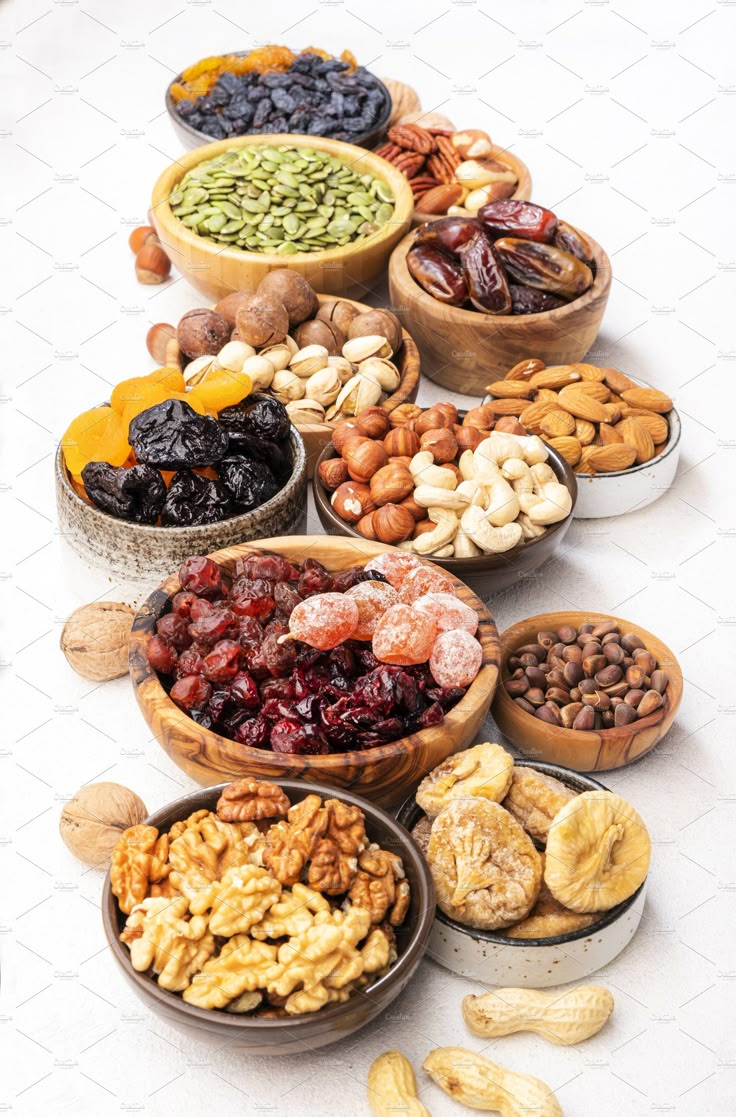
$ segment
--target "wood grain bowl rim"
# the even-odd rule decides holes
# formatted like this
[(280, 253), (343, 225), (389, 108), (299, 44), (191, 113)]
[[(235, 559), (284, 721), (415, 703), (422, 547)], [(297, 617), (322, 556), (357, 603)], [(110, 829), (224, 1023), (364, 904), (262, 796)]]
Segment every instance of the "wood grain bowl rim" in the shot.
[[(407, 179), (397, 168), (370, 150), (340, 141), (298, 134), (279, 133), (250, 135), (212, 142), (190, 150), (171, 163), (156, 180), (152, 193), (151, 209), (156, 223), (161, 226), (161, 241), (168, 245), (169, 239), (186, 245), (205, 256), (221, 259), (238, 264), (250, 263), (263, 265), (266, 270), (310, 262), (329, 268), (331, 264), (340, 264), (370, 248), (374, 249), (395, 238), (397, 228), (409, 225), (413, 211), (413, 195)], [(201, 163), (233, 150), (254, 144), (285, 145), (293, 148), (309, 147), (328, 152), (348, 165), (365, 164), (366, 171), (384, 180), (394, 193), (394, 213), (392, 219), (374, 233), (349, 244), (317, 252), (295, 253), (289, 257), (232, 248), (196, 234), (172, 213), (169, 198), (187, 172)]]
[[(184, 733), (190, 731), (228, 754), (236, 749), (245, 774), (249, 760), (278, 769), (327, 773), (349, 767), (359, 772), (402, 755), (411, 756), (420, 749), (424, 734), (463, 726), (470, 710), (485, 706), (486, 713), (490, 707), (500, 675), (501, 646), (495, 622), (483, 601), (459, 578), (445, 570), (441, 571), (463, 589), (479, 618), (478, 636), (483, 652), (482, 667), (460, 701), (448, 711), (440, 725), (416, 730), (411, 734), (372, 748), (320, 755), (279, 753), (242, 744), (199, 725), (172, 701), (162, 685), (157, 672), (150, 666), (146, 648), (155, 630), (155, 622), (163, 613), (171, 598), (181, 587), (176, 573), (165, 579), (141, 605), (134, 618), (129, 648), (129, 670), (139, 704), (148, 706), (154, 697), (158, 719), (175, 722), (179, 728), (185, 723)], [(330, 536), (281, 536), (241, 544), (211, 553), (209, 557), (218, 563), (237, 552), (237, 557), (259, 551), (279, 552), (279, 542), (303, 540), (305, 551), (316, 542), (329, 546)], [(366, 558), (395, 548), (360, 538), (359, 542), (366, 545), (370, 552)], [(423, 559), (432, 569), (441, 570), (433, 562)], [(163, 730), (160, 735), (163, 740), (166, 735)]]
[(300, 432), (292, 422), (290, 429), (290, 441), (294, 457), (292, 471), (288, 479), (273, 497), (250, 511), (205, 525), (189, 525), (173, 526), (137, 523), (113, 516), (83, 499), (71, 483), (64, 459), (60, 441), (55, 456), (55, 469), (56, 481), (67, 497), (74, 501), (103, 527), (111, 522), (126, 526), (142, 542), (147, 539), (174, 539), (185, 536), (191, 529), (201, 530), (206, 527), (221, 528), (224, 523), (241, 526), (244, 533), (248, 530), (250, 519), (254, 514), (270, 513), (283, 503), (294, 502), (296, 492), (307, 479), (307, 451)]
[[(502, 930), (491, 931), (470, 927), (448, 916), (437, 906), (434, 918), (453, 930), (480, 942), (486, 942), (501, 946), (526, 947), (552, 947), (592, 937), (599, 931), (604, 929), (626, 914), (643, 892), (647, 883), (648, 874), (632, 895), (606, 912), (601, 919), (585, 928), (555, 936), (530, 938), (514, 938), (503, 935)], [(514, 766), (531, 768), (558, 780), (579, 793), (598, 790), (610, 791), (606, 786), (586, 773), (580, 773), (552, 762), (527, 760), (523, 758), (514, 758)], [(397, 819), (409, 833), (420, 817), (426, 817), (412, 794), (404, 802), (397, 813)]]
[[(578, 491), (576, 475), (565, 459), (556, 449), (545, 442), (549, 456), (548, 463), (554, 466), (559, 480), (569, 490), (572, 500), (571, 512), (564, 519), (546, 527), (544, 535), (518, 544), (507, 551), (496, 554), (491, 553), (464, 558), (433, 559), (427, 555), (428, 561), (435, 561), (447, 572), (457, 570), (475, 574), (507, 569), (520, 555), (530, 553), (535, 545), (547, 543), (560, 532), (568, 530), (574, 517)], [(343, 520), (333, 509), (328, 493), (319, 478), (318, 472), (321, 462), (339, 456), (331, 441), (318, 456), (312, 479), (312, 490), (316, 506), (336, 528), (340, 535), (360, 539), (364, 538), (354, 526)], [(537, 546), (538, 551), (545, 548)]]
[[(518, 706), (507, 693), (503, 685), (510, 673), (507, 663), (508, 657), (520, 644), (524, 631), (532, 627), (539, 631), (564, 624), (600, 623), (610, 620), (616, 621), (622, 632), (634, 632), (642, 638), (651, 652), (654, 644), (661, 647), (669, 657), (665, 667), (671, 677), (662, 706), (651, 714), (628, 725), (605, 729), (575, 730), (543, 723), (551, 738), (573, 744), (587, 737), (601, 737), (604, 742), (615, 742), (641, 730), (657, 726), (671, 711), (673, 718), (681, 701), (679, 695), (673, 711), (670, 689), (673, 682), (681, 692), (683, 684), (682, 670), (673, 652), (661, 639), (638, 624), (613, 615), (591, 610), (563, 610), (533, 616), (517, 622), (507, 628), (499, 637), (503, 656), (497, 688), (493, 705), (502, 708), (502, 716), (518, 721), (521, 726), (528, 722), (536, 725), (540, 720)], [(641, 758), (637, 756), (630, 764)]]
[[(517, 174), (517, 186), (510, 200), (529, 200), (532, 192), (532, 176), (527, 165), (507, 147), (493, 144), (490, 158), (502, 163)], [(413, 222), (417, 225), (447, 217), (446, 213), (425, 212), (415, 208)], [(463, 132), (464, 128), (455, 131)]]
[(535, 326), (544, 326), (551, 322), (562, 327), (567, 320), (585, 311), (600, 297), (607, 297), (612, 278), (611, 262), (605, 250), (588, 234), (580, 230), (593, 247), (593, 257), (596, 267), (593, 283), (589, 289), (576, 299), (552, 310), (532, 314), (516, 315), (493, 315), (450, 305), (434, 298), (419, 285), (409, 271), (406, 261), (406, 257), (417, 231), (413, 228), (395, 247), (390, 256), (389, 269), (396, 287), (402, 291), (402, 297), (410, 297), (414, 303), (420, 304), (427, 317), (440, 317), (444, 320), (450, 319), (453, 327), (462, 326), (475, 329), (485, 323), (488, 333), (502, 332), (507, 327), (529, 326), (527, 332), (532, 333)]
[[(319, 795), (323, 798), (337, 798), (359, 807), (364, 814), (368, 831), (372, 822), (378, 821), (390, 831), (403, 860), (411, 863), (420, 885), (415, 923), (407, 929), (409, 937), (406, 947), (388, 972), (363, 993), (372, 1000), (398, 982), (402, 988), (400, 981), (406, 970), (413, 967), (424, 952), (430, 935), (434, 912), (434, 884), (428, 865), (404, 827), (386, 810), (352, 792), (318, 783), (305, 784), (297, 779), (280, 779), (275, 780), (285, 791)], [(163, 1005), (172, 1008), (191, 1021), (216, 1022), (240, 1032), (280, 1031), (314, 1023), (318, 1019), (328, 1025), (346, 1015), (360, 1003), (360, 990), (347, 1001), (293, 1017), (271, 1018), (253, 1017), (190, 1005), (173, 992), (161, 988), (153, 978), (133, 969), (129, 953), (119, 939), (121, 913), (111, 887), (109, 869), (103, 884), (100, 904), (105, 937), (116, 961), (135, 985)], [(144, 822), (157, 827), (176, 806), (182, 820), (198, 808), (213, 809), (227, 782), (194, 790), (151, 813)]]

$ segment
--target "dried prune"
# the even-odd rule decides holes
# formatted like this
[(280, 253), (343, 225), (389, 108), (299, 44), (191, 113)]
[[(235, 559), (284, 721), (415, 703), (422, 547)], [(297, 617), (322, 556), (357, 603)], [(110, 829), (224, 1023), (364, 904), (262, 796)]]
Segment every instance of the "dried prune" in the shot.
[(460, 306), (468, 299), (467, 283), (461, 267), (455, 260), (432, 244), (412, 245), (406, 257), (407, 268), (415, 280), (428, 294), (440, 301), (451, 305)]
[(565, 300), (547, 292), (522, 285), (510, 284), (510, 290), (513, 310), (513, 314), (518, 315), (532, 314), (549, 311), (566, 305)]
[(229, 447), (229, 455), (243, 455), (254, 461), (261, 461), (266, 463), (276, 477), (283, 481), (290, 475), (293, 465), (290, 443), (284, 439), (280, 443), (256, 436), (239, 433), (231, 427), (228, 432), (230, 442)]
[(199, 415), (185, 400), (169, 399), (142, 412), (131, 421), (129, 428), (129, 440), (138, 461), (163, 469), (173, 470), (207, 466), (217, 462), (225, 456), (228, 446), (227, 433), (215, 418)]
[(254, 461), (245, 457), (226, 457), (219, 463), (218, 472), (221, 480), (231, 496), (235, 509), (239, 512), (245, 512), (260, 506), (272, 498), (280, 490), (280, 484), (267, 464), (262, 461)]
[(569, 301), (578, 297), (592, 286), (593, 276), (591, 269), (576, 257), (554, 246), (511, 237), (505, 237), (495, 242), (495, 246), (509, 275), (519, 283), (555, 294)]
[(235, 437), (243, 435), (279, 442), (287, 438), (290, 432), (290, 419), (285, 407), (275, 398), (257, 393), (253, 393), (244, 401), (226, 408), (219, 413), (219, 422), (228, 434), (232, 433)]
[(82, 478), (87, 494), (95, 505), (104, 511), (116, 517), (140, 523), (155, 524), (163, 507), (166, 496), (166, 488), (161, 474), (155, 469), (147, 465), (137, 465), (131, 468), (114, 467), (105, 462), (90, 462), (83, 469)]
[(508, 199), (488, 203), (479, 209), (477, 217), (491, 237), (516, 237), (531, 241), (549, 243), (553, 241), (558, 224), (557, 216), (548, 209), (530, 202)]
[(162, 526), (197, 526), (217, 522), (230, 516), (232, 509), (231, 498), (221, 481), (206, 478), (189, 470), (183, 470), (176, 473), (169, 488), (161, 517)]
[(478, 228), (470, 240), (459, 249), (459, 254), (470, 300), (474, 307), (482, 312), (497, 315), (505, 315), (511, 312), (512, 302), (508, 284), (501, 262), (490, 238), (482, 229)]

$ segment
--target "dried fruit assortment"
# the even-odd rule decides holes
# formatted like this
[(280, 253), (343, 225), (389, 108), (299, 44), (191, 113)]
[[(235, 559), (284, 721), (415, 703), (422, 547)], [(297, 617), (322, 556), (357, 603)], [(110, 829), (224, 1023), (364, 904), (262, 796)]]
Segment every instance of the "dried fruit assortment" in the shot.
[(187, 124), (215, 140), (255, 133), (286, 133), (307, 134), (354, 142), (380, 124), (388, 108), (388, 99), (378, 80), (358, 63), (349, 51), (344, 51), (339, 59), (311, 46), (296, 54), (285, 46), (268, 45), (257, 48), (241, 57), (235, 54), (204, 59), (187, 70), (169, 87), (177, 115)]
[(480, 208), (490, 202), (510, 198), (518, 186), (518, 177), (510, 167), (493, 156), (496, 150), (488, 134), (478, 129), (454, 130), (421, 121), (416, 123), (398, 122), (389, 128), (386, 142), (376, 149), (376, 153), (389, 161), (406, 175), (412, 188), (417, 212), (421, 214), (449, 214), (473, 217)]
[(466, 926), (502, 932), (510, 938), (547, 938), (585, 928), (633, 894), (648, 874), (651, 845), (646, 826), (633, 807), (619, 796), (603, 790), (575, 793), (563, 783), (532, 768), (514, 765), (513, 758), (495, 743), (483, 743), (448, 758), (420, 783), (415, 799), (426, 815), (415, 824), (412, 835), (430, 865), (441, 911)]
[(251, 144), (223, 152), (216, 158), (204, 160), (185, 173), (168, 200), (172, 212), (191, 232), (221, 244), (251, 252), (289, 256), (300, 253), (315, 253), (356, 243), (376, 232), (392, 220), (395, 200), (388, 184), (369, 174), (360, 174), (349, 163), (307, 144)]
[(406, 257), (408, 270), (417, 284), (433, 297), (445, 303), (494, 315), (533, 314), (555, 309), (577, 299), (592, 286), (596, 272), (593, 247), (584, 235), (543, 207), (529, 202), (507, 199), (483, 204), (475, 217), (458, 215), (442, 218), (419, 227)]
[(547, 439), (578, 473), (587, 475), (623, 471), (650, 461), (664, 451), (670, 436), (668, 414), (673, 408), (672, 400), (660, 390), (639, 384), (617, 369), (596, 366), (584, 363), (546, 367), (541, 360), (529, 359), (517, 364), (503, 379), (487, 385), (493, 408), (503, 407), (516, 414), (526, 429)]
[(332, 443), (341, 456), (321, 461), (317, 478), (329, 493), (333, 510), (363, 536), (427, 556), (464, 558), (507, 551), (543, 535), (549, 526), (566, 519), (572, 512), (572, 497), (548, 463), (548, 448), (537, 435), (528, 435), (513, 416), (497, 416), (492, 404), (469, 410), (461, 422), (456, 406), (443, 402), (423, 411), (414, 405), (399, 405), (391, 414), (382, 416), (375, 409), (336, 425)]
[(565, 625), (558, 630), (538, 632), (536, 641), (512, 650), (506, 664), (509, 674), (504, 683), (505, 691), (521, 709), (541, 720), (567, 729), (603, 731), (631, 724), (654, 713), (665, 705), (669, 680), (668, 672), (662, 669), (641, 638), (633, 632), (622, 633), (614, 620), (585, 624), (576, 627)]
[(254, 553), (237, 560), (232, 579), (209, 557), (191, 557), (179, 567), (181, 590), (171, 599), (171, 610), (160, 617), (147, 649), (150, 664), (160, 674), (172, 700), (199, 724), (244, 744), (283, 753), (318, 754), (372, 748), (441, 722), (476, 677), (482, 662), (482, 649), (475, 635), (477, 616), (454, 597), (453, 581), (413, 556), (390, 552), (333, 575), (312, 557), (297, 566), (276, 554)]
[(384, 308), (361, 311), (349, 301), (336, 299), (320, 303), (312, 287), (300, 275), (283, 267), (268, 273), (255, 291), (232, 292), (212, 308), (197, 308), (186, 313), (175, 327), (162, 322), (149, 331), (148, 346), (153, 359), (183, 362), (183, 377), (193, 396), (207, 408), (236, 403), (242, 398), (242, 384), (270, 394), (284, 405), (291, 421), (300, 426), (352, 416), (382, 404), (401, 384), (401, 374), (394, 360), (403, 346), (402, 328), (396, 315)]
[(313, 1012), (330, 1003), (343, 1002), (384, 975), (398, 958), (395, 933), (405, 921), (412, 896), (400, 856), (371, 842), (360, 808), (311, 793), (294, 805), (278, 785), (247, 778), (226, 786), (214, 811), (200, 810), (177, 822), (165, 833), (142, 823), (122, 832), (112, 854), (111, 884), (121, 912), (128, 917), (119, 939), (129, 948), (132, 967), (156, 979), (160, 987), (201, 1008), (279, 1018)]

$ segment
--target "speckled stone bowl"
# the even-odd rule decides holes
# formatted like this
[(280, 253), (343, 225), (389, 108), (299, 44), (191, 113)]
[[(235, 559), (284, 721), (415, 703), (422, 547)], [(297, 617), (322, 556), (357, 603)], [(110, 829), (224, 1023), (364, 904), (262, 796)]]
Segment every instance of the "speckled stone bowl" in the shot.
[(78, 555), (89, 563), (127, 581), (154, 581), (170, 573), (184, 557), (194, 554), (206, 554), (239, 543), (281, 535), (302, 534), (306, 521), (307, 495), (307, 465), (305, 448), (301, 437), (292, 425), (290, 437), (293, 461), (292, 476), (274, 497), (256, 509), (210, 525), (181, 527), (164, 527), (138, 524), (118, 519), (89, 504), (78, 495), (70, 481), (60, 447), (57, 451), (55, 465), (56, 500), (60, 534)]

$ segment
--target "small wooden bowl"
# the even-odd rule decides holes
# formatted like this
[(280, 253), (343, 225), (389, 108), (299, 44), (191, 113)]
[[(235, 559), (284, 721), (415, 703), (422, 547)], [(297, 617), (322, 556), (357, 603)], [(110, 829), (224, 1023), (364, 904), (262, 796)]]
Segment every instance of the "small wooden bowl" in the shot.
[[(532, 191), (532, 180), (530, 172), (525, 163), (505, 148), (494, 145), (490, 158), (502, 163), (515, 173), (518, 181), (516, 189), (511, 197), (515, 200), (521, 200), (526, 201), (530, 200)], [(446, 214), (430, 213), (424, 212), (415, 208), (412, 225), (416, 227), (428, 221), (433, 221), (446, 216)]]
[[(246, 136), (211, 143), (184, 154), (167, 168), (155, 183), (152, 196), (152, 219), (162, 243), (176, 268), (209, 300), (215, 302), (233, 291), (254, 290), (269, 271), (286, 266), (300, 274), (317, 290), (338, 296), (349, 290), (370, 288), (383, 275), (390, 252), (408, 229), (413, 211), (413, 195), (407, 179), (399, 170), (374, 153), (353, 145), (314, 136), (275, 134)], [(168, 199), (186, 172), (203, 162), (235, 149), (265, 143), (275, 146), (283, 144), (293, 148), (310, 147), (337, 157), (361, 173), (369, 173), (390, 185), (396, 200), (393, 219), (373, 235), (354, 243), (316, 253), (298, 253), (289, 257), (239, 250), (195, 234), (173, 215)]]
[[(172, 574), (145, 602), (134, 619), (130, 644), (130, 671), (138, 703), (156, 739), (179, 767), (200, 784), (207, 785), (248, 775), (274, 780), (292, 778), (350, 789), (383, 806), (397, 805), (426, 773), (451, 754), (468, 746), (482, 725), (497, 684), (501, 650), (496, 627), (483, 602), (457, 578), (452, 577), (457, 595), (479, 614), (478, 638), (483, 648), (482, 669), (461, 700), (438, 725), (375, 748), (327, 755), (291, 755), (245, 746), (198, 725), (170, 700), (148, 659), (147, 648), (159, 617), (166, 611), (171, 597), (181, 588), (177, 574)], [(258, 551), (274, 551), (295, 562), (311, 556), (337, 572), (392, 549), (379, 543), (315, 536), (292, 536), (268, 539), (219, 551), (210, 556), (230, 572), (237, 558)]]
[(553, 726), (536, 718), (519, 707), (507, 693), (503, 685), (498, 686), (493, 707), (493, 717), (500, 730), (525, 756), (565, 766), (579, 772), (612, 770), (629, 764), (645, 755), (662, 739), (671, 727), (682, 698), (683, 675), (674, 653), (652, 633), (627, 620), (593, 611), (562, 611), (534, 616), (509, 627), (500, 637), (504, 656), (501, 671), (501, 684), (509, 677), (507, 658), (516, 648), (535, 641), (537, 633), (543, 630), (556, 630), (565, 623), (576, 627), (584, 623), (598, 623), (615, 620), (622, 634), (631, 632), (639, 636), (669, 676), (669, 684), (665, 692), (663, 705), (654, 713), (627, 726), (604, 730), (582, 731)]
[(391, 303), (402, 321), (409, 323), (423, 357), (423, 371), (432, 379), (451, 391), (469, 395), (483, 395), (488, 381), (503, 375), (523, 357), (537, 357), (548, 366), (578, 362), (591, 347), (597, 335), (607, 303), (611, 284), (611, 263), (604, 250), (591, 239), (597, 272), (592, 287), (577, 299), (562, 307), (539, 314), (498, 316), (446, 305), (433, 298), (416, 283), (408, 270), (406, 257), (414, 239), (413, 231), (399, 243), (392, 253), (389, 264), (389, 284)]

